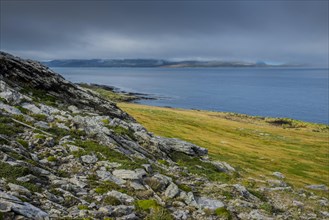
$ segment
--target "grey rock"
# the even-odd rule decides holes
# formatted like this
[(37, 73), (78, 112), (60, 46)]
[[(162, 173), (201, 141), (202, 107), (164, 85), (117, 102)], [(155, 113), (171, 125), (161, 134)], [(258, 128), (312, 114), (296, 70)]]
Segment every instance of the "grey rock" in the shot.
[(1, 201), (0, 199), (0, 212), (2, 213), (11, 211), (12, 205), (13, 204), (5, 201)]
[(181, 191), (179, 197), (181, 199), (188, 205), (196, 207), (200, 207), (199, 206), (197, 203), (193, 193), (191, 192), (185, 193), (187, 192)]
[(31, 219), (42, 220), (49, 219), (47, 213), (36, 207), (26, 202), (23, 202), (17, 198), (8, 194), (4, 192), (0, 191), (0, 199), (1, 197), (0, 203), (0, 207), (4, 210), (9, 210), (10, 207), (12, 211), (13, 211), (21, 215)]
[(43, 114), (40, 108), (35, 105), (31, 103), (24, 103), (20, 106), (30, 111), (35, 114)]
[(136, 215), (135, 213), (133, 213), (120, 217), (118, 217), (117, 220), (135, 220), (139, 219)]
[(206, 208), (212, 210), (214, 210), (218, 208), (224, 207), (224, 203), (218, 200), (206, 198), (207, 197), (196, 197), (196, 201), (198, 205), (202, 208)]
[(93, 164), (97, 162), (98, 160), (98, 158), (94, 155), (83, 155), (85, 156), (81, 156), (82, 163), (83, 162), (89, 164)]
[(292, 205), (298, 207), (302, 208), (304, 205), (302, 202), (295, 200), (293, 200)]
[(122, 185), (126, 183), (126, 181), (119, 177), (113, 176), (110, 172), (101, 170), (97, 170), (99, 171), (96, 171), (97, 176), (101, 178), (104, 181), (110, 181), (115, 183), (119, 185)]
[(325, 191), (329, 190), (328, 189), (328, 187), (322, 184), (318, 185), (310, 185), (306, 186), (306, 188), (314, 190)]
[(179, 189), (177, 185), (172, 182), (167, 188), (164, 193), (165, 196), (169, 198), (173, 198), (179, 193)]
[(118, 205), (120, 206), (114, 206), (113, 209), (113, 215), (116, 217), (120, 217), (131, 214), (134, 210), (134, 206)]
[(139, 180), (141, 178), (140, 174), (135, 171), (131, 170), (118, 169), (113, 171), (113, 175), (117, 177), (122, 179), (133, 180)]
[(29, 190), (22, 186), (16, 184), (10, 183), (8, 185), (11, 191), (16, 192), (20, 194), (31, 195), (31, 192)]
[(188, 142), (180, 140), (181, 139), (169, 138), (155, 137), (151, 140), (153, 140), (153, 142), (157, 143), (158, 147), (163, 151), (169, 153), (175, 151), (184, 153), (188, 155), (195, 156), (202, 156), (207, 155), (208, 151), (207, 149), (203, 148)]
[(16, 108), (9, 105), (5, 104), (4, 103), (0, 101), (0, 109), (1, 109), (11, 114), (17, 115), (21, 115), (22, 114), (21, 111)]
[(135, 180), (133, 180), (129, 182), (130, 187), (134, 188), (136, 190), (144, 190), (145, 189), (144, 185), (142, 185), (139, 181)]
[(235, 170), (232, 166), (225, 162), (213, 161), (211, 161), (211, 165), (212, 163), (219, 171), (224, 172), (235, 172)]
[(107, 195), (110, 196), (117, 198), (119, 200), (124, 203), (130, 203), (134, 202), (134, 198), (126, 194), (113, 190), (109, 192), (108, 191)]
[(188, 211), (186, 210), (187, 211), (183, 210), (177, 210), (173, 212), (173, 215), (175, 219), (180, 220), (186, 220), (188, 217)]
[(50, 128), (49, 127), (49, 126), (47, 122), (39, 121), (35, 123), (34, 122), (34, 126), (46, 129)]
[(277, 177), (277, 178), (284, 179), (285, 177), (282, 173), (278, 172), (273, 172), (273, 175)]

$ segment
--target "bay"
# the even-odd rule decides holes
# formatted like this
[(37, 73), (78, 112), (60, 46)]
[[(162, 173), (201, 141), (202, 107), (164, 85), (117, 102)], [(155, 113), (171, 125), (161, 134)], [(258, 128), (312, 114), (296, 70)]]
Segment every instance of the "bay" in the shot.
[(174, 107), (189, 109), (196, 109), (216, 111), (233, 112), (258, 116), (281, 117), (286, 117), (305, 121), (328, 124), (328, 69), (294, 68), (86, 68), (72, 67), (68, 68), (60, 67), (51, 69), (61, 74), (68, 80), (75, 82), (93, 83), (118, 87), (123, 91), (132, 92), (145, 93), (158, 98), (155, 100), (141, 100), (137, 102), (148, 105)]

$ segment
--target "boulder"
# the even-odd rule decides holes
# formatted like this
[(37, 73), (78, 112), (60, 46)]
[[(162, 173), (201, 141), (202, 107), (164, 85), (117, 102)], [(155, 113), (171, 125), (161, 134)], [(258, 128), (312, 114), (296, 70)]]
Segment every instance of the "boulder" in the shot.
[(173, 198), (179, 193), (179, 189), (177, 185), (172, 182), (167, 188), (164, 193), (165, 196), (169, 198)]
[(202, 208), (206, 208), (212, 210), (214, 210), (218, 208), (224, 207), (224, 203), (218, 200), (206, 198), (207, 197), (196, 197), (196, 201), (198, 205)]
[(82, 163), (83, 162), (89, 164), (93, 164), (97, 162), (98, 160), (98, 158), (94, 155), (83, 155), (85, 156), (81, 156)]

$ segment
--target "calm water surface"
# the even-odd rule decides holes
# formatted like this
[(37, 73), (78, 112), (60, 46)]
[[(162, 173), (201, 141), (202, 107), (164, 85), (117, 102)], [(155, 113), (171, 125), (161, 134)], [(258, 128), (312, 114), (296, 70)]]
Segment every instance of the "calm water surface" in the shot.
[(147, 93), (160, 98), (156, 100), (141, 100), (139, 103), (158, 106), (167, 106), (191, 109), (197, 109), (243, 113), (252, 115), (278, 117), (287, 117), (307, 121), (328, 124), (328, 69), (310, 69), (292, 68), (288, 69), (260, 68), (183, 68), (179, 69), (161, 68), (51, 68), (55, 71), (61, 74), (67, 79), (74, 82), (79, 82), (92, 83), (115, 86), (125, 91), (132, 92)]

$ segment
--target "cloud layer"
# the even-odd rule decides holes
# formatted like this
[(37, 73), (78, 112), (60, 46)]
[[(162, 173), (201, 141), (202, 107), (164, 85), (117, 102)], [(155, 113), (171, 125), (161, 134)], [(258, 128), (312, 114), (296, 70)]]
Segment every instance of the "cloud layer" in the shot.
[(28, 1), (1, 1), (1, 49), (21, 56), (35, 59), (86, 58), (155, 58), (178, 59), (210, 59), (255, 61), (260, 60), (276, 62), (309, 63), (328, 67), (328, 1), (73, 1)]

